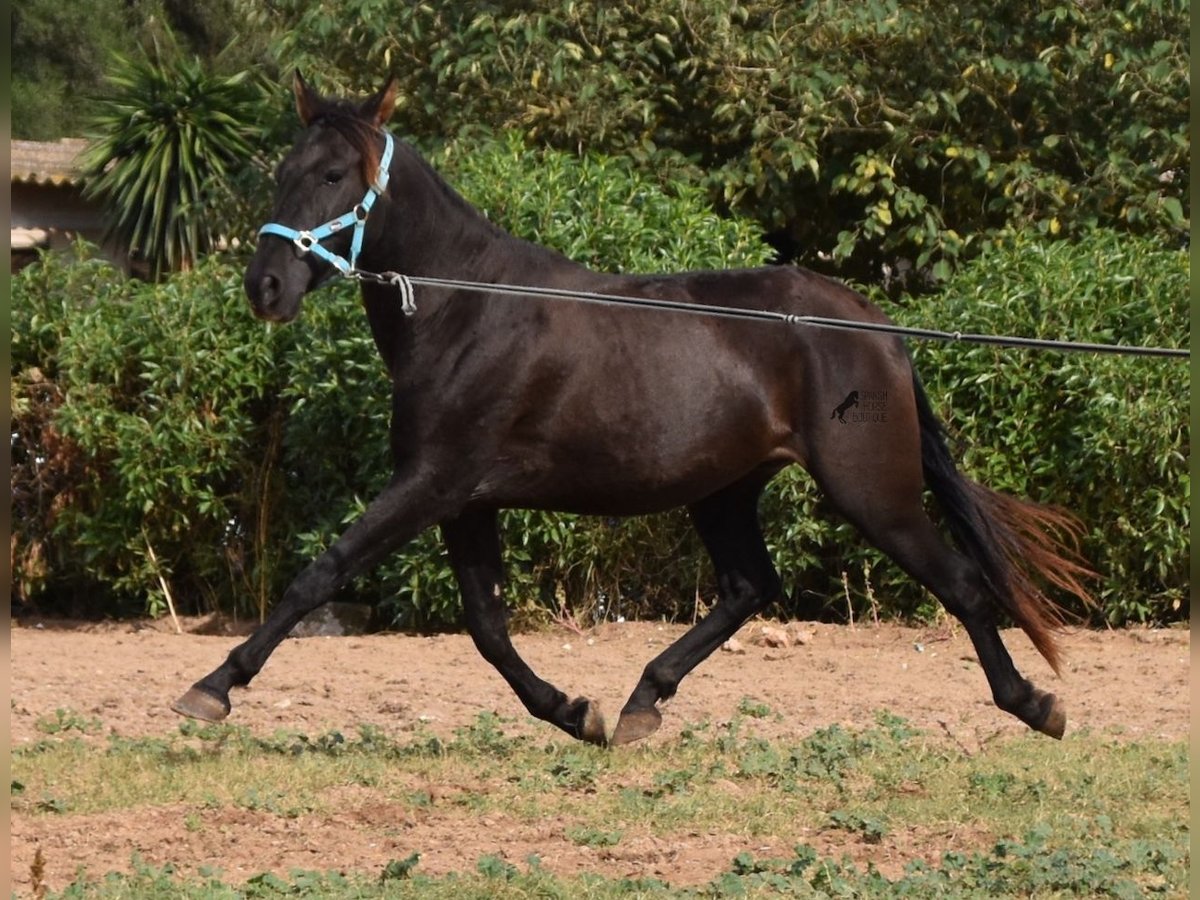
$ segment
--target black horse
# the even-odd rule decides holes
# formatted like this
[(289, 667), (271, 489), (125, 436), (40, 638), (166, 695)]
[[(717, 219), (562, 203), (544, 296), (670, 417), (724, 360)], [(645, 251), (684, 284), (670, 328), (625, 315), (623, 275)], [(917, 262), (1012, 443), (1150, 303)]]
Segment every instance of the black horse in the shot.
[[(219, 721), (230, 712), (229, 688), (249, 683), (293, 626), (345, 584), (430, 526), (440, 526), (461, 591), (466, 624), (479, 651), (506, 679), (530, 713), (587, 742), (619, 744), (647, 737), (662, 723), (656, 703), (675, 694), (680, 681), (752, 615), (780, 596), (781, 583), (764, 544), (756, 511), (760, 492), (777, 471), (795, 462), (805, 467), (836, 509), (961, 620), (975, 647), (996, 704), (1041, 732), (1060, 738), (1066, 723), (1061, 702), (1019, 675), (997, 631), (998, 613), (1008, 614), (1057, 672), (1060, 612), (1037, 584), (1044, 581), (1086, 600), (1085, 570), (1074, 550), (1075, 524), (1068, 515), (994, 492), (959, 474), (901, 339), (876, 333), (842, 332), (439, 288), (420, 290), (416, 315), (406, 316), (389, 285), (363, 283), (362, 296), (370, 328), (392, 382), (391, 482), (341, 538), (297, 576), (261, 627), (175, 703), (177, 713)], [(274, 215), (245, 274), (245, 289), (257, 316), (280, 323), (296, 318), (303, 298), (350, 255), (361, 270), (603, 293), (886, 323), (887, 318), (865, 298), (834, 281), (794, 266), (645, 276), (598, 274), (546, 248), (509, 236), (468, 204), (410, 148), (382, 130), (395, 105), (395, 81), (362, 103), (320, 97), (296, 73), (295, 96), (304, 131), (278, 169)], [(513, 647), (507, 630), (497, 512), (510, 506), (606, 515), (644, 514), (685, 505), (715, 565), (721, 599), (707, 616), (647, 665), (610, 736), (595, 702), (568, 696), (534, 673)], [(887, 392), (887, 417), (847, 427), (828, 415), (851, 391)], [(937, 500), (955, 546), (946, 542), (922, 506), (926, 486)], [(351, 209), (354, 228), (317, 229)]]

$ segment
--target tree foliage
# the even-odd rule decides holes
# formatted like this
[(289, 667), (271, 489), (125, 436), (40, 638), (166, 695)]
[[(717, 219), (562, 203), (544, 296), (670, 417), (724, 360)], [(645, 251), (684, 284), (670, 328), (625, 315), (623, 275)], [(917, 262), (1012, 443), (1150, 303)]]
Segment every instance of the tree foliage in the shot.
[(651, 169), (684, 170), (724, 208), (759, 221), (786, 257), (871, 281), (913, 267), (928, 277), (946, 277), (955, 261), (977, 252), (990, 235), (1012, 226), (1066, 237), (1099, 226), (1184, 238), (1188, 219), (1188, 4), (1179, 0), (1130, 0), (1126, 3), (992, 4), (968, 0), (949, 7), (931, 0), (870, 0), (854, 4), (781, 0), (690, 0), (686, 2), (563, 0), (547, 4), (396, 4), (381, 0), (344, 0), (319, 4), (283, 0), (257, 12), (276, 37), (274, 55), (280, 66), (302, 65), (329, 87), (365, 91), (387, 70), (399, 74), (404, 98), (396, 120), (406, 133), (451, 135), (518, 126), (531, 140), (565, 148), (590, 147), (632, 157)]
[(184, 0), (57, 0), (27, 0), (11, 5), (12, 131), (15, 138), (50, 141), (65, 136), (79, 136), (85, 127), (91, 101), (104, 92), (104, 78), (114, 53), (130, 55), (158, 40), (177, 38), (185, 52), (193, 53), (220, 72), (238, 71), (262, 56), (261, 35), (241, 28), (242, 0), (208, 0), (199, 4)]
[[(717, 209), (759, 221), (782, 258), (863, 281), (924, 290), (1008, 227), (1070, 238), (1097, 226), (1155, 235), (1172, 243), (1186, 239), (1189, 212), (1189, 5), (1183, 0), (1128, 0), (1124, 3), (994, 4), (965, 0), (950, 7), (928, 0), (867, 0), (861, 3), (699, 0), (556, 0), (543, 4), (398, 3), (393, 0), (223, 0), (200, 10), (174, 0), (151, 0), (114, 12), (111, 0), (91, 0), (64, 18), (76, 61), (62, 60), (40, 0), (15, 11), (17, 90), (49, 65), (49, 110), (14, 111), (14, 120), (51, 119), (64, 103), (76, 117), (78, 84), (97, 85), (109, 51), (172, 30), (201, 53), (236, 33), (232, 46), (210, 61), (219, 73), (253, 60), (284, 79), (299, 65), (327, 90), (367, 91), (393, 71), (402, 82), (398, 132), (421, 143), (518, 129), (532, 144), (626, 156), (667, 182), (682, 177), (704, 188)], [(289, 109), (282, 89), (275, 101), (259, 107), (259, 119), (274, 126)], [(108, 38), (118, 21), (128, 34)]]
[(169, 51), (141, 58), (114, 57), (115, 70), (107, 77), (108, 93), (95, 105), (90, 121), (93, 139), (84, 155), (86, 195), (101, 200), (108, 216), (110, 231), (120, 242), (146, 259), (155, 273), (189, 267), (220, 238), (220, 223), (210, 215), (212, 196), (223, 191), (229, 174), (248, 165), (257, 148), (257, 112), (264, 97), (248, 71), (225, 77), (208, 74), (200, 60)]

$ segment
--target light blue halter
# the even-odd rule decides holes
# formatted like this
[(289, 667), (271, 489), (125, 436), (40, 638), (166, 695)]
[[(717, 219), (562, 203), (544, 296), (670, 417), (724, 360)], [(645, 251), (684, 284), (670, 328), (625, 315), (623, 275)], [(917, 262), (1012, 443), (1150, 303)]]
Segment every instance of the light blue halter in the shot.
[[(349, 212), (311, 230), (300, 230), (275, 223), (268, 223), (259, 230), (258, 235), (275, 235), (291, 241), (303, 253), (311, 252), (333, 266), (343, 275), (352, 277), (358, 272), (356, 264), (362, 245), (366, 222), (376, 198), (386, 190), (389, 179), (389, 169), (393, 153), (394, 142), (391, 134), (384, 130), (385, 145), (375, 180), (369, 187), (362, 201)], [(354, 226), (349, 260), (332, 252), (321, 245), (321, 241), (352, 225)]]

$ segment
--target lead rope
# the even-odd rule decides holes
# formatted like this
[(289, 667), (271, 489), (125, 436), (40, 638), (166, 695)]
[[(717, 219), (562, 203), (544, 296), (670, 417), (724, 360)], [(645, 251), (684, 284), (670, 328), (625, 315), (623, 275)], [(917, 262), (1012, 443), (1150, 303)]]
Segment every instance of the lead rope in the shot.
[(413, 299), (413, 285), (496, 294), (560, 299), (611, 306), (623, 306), (734, 319), (763, 321), (832, 329), (872, 332), (920, 339), (1068, 352), (1088, 352), (1124, 355), (1189, 358), (1191, 353), (1188, 349), (1132, 345), (1119, 345), (949, 331), (807, 315), (798, 315), (769, 310), (743, 309), (660, 299), (564, 290), (545, 287), (508, 285), (440, 278), (400, 275), (394, 272), (378, 274), (356, 271), (354, 278), (395, 285), (400, 290), (406, 316), (417, 311)]
[[(779, 322), (835, 329), (864, 331), (943, 341), (987, 344), (1012, 347), (1164, 357), (1190, 357), (1188, 349), (1115, 345), (945, 331), (900, 326), (896, 325), (790, 314), (767, 310), (741, 309), (675, 301), (526, 286), (516, 286), (406, 275), (392, 271), (375, 273), (357, 268), (357, 258), (362, 246), (367, 218), (376, 199), (386, 191), (394, 145), (391, 133), (383, 131), (385, 144), (375, 181), (369, 186), (363, 200), (349, 212), (310, 231), (300, 230), (275, 223), (264, 225), (258, 233), (278, 236), (291, 241), (303, 253), (312, 252), (330, 264), (342, 275), (358, 281), (389, 285), (397, 290), (403, 313), (410, 317), (416, 313), (414, 285), (481, 292), (562, 299), (606, 305), (646, 308), (717, 317)], [(354, 228), (349, 261), (328, 250), (319, 242), (349, 226)]]

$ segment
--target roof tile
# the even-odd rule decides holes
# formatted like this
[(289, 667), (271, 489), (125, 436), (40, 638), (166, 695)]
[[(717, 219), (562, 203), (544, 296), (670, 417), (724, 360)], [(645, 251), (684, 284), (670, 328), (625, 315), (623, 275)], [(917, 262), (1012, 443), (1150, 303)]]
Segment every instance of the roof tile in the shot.
[(10, 166), (11, 182), (17, 182), (59, 186), (79, 184), (82, 180), (82, 168), (78, 159), (89, 143), (85, 138), (63, 138), (56, 142), (42, 142), (13, 139), (10, 143), (11, 161)]

